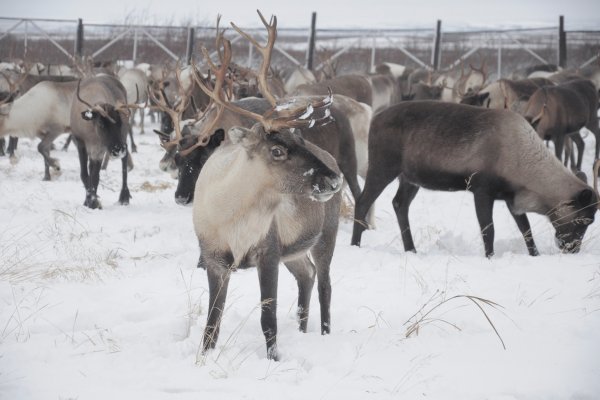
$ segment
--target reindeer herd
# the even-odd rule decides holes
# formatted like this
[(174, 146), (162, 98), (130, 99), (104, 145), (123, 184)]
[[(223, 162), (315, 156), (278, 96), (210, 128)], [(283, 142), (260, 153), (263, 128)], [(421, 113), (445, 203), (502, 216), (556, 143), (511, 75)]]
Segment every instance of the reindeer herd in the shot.
[[(50, 156), (54, 139), (64, 133), (69, 133), (78, 153), (87, 208), (101, 208), (98, 193), (100, 171), (109, 159), (122, 160), (122, 186), (118, 203), (128, 205), (131, 197), (126, 183), (132, 156), (137, 150), (133, 138), (134, 112), (160, 118), (160, 130), (155, 130), (165, 153), (159, 168), (178, 177), (175, 201), (180, 204), (193, 203), (193, 222), (200, 249), (198, 266), (207, 270), (210, 301), (203, 341), (205, 352), (216, 345), (230, 274), (238, 268), (258, 267), (262, 306), (261, 323), (266, 342), (268, 358), (278, 360), (276, 315), (278, 266), (282, 262), (298, 281), (298, 327), (306, 332), (312, 289), (317, 278), (322, 334), (330, 333), (331, 286), (329, 270), (335, 246), (342, 201), (341, 188), (347, 186), (356, 204), (352, 244), (360, 246), (364, 230), (374, 227), (374, 201), (391, 182), (398, 178), (399, 186), (393, 202), (405, 251), (415, 251), (409, 220), (409, 208), (420, 187), (436, 191), (472, 191), (486, 257), (494, 255), (494, 225), (491, 214), (495, 200), (504, 200), (521, 233), (530, 256), (539, 255), (526, 213), (533, 212), (547, 216), (554, 228), (557, 246), (564, 252), (577, 252), (599, 206), (598, 181), (600, 130), (598, 122), (600, 67), (577, 71), (529, 71), (533, 74), (488, 83), (486, 67), (436, 73), (383, 62), (374, 73), (338, 76), (318, 81), (309, 70), (295, 70), (285, 82), (272, 70), (271, 57), (277, 35), (277, 18), (266, 19), (258, 12), (269, 36), (264, 46), (232, 23), (232, 28), (252, 44), (262, 56), (260, 67), (254, 70), (233, 64), (231, 44), (216, 24), (217, 62), (203, 49), (205, 67), (145, 65), (116, 72), (78, 66), (78, 75), (32, 75), (30, 70), (5, 69), (0, 72), (0, 153), (14, 159), (19, 138), (40, 138), (38, 149), (44, 160), (44, 180), (51, 180), (51, 169), (61, 169), (58, 161)], [(584, 146), (580, 131), (586, 127), (596, 138), (593, 187), (587, 184), (587, 175), (581, 170)], [(366, 180), (361, 190), (358, 175)]]

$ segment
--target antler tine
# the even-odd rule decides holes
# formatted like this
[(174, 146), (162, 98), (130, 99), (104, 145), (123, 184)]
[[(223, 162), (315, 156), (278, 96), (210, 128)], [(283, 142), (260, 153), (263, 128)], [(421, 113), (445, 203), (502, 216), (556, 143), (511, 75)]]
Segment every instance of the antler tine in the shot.
[(94, 111), (98, 113), (108, 120), (112, 123), (116, 123), (116, 121), (101, 107), (97, 105), (92, 105), (86, 101), (82, 99), (80, 95), (80, 91), (81, 79), (80, 80), (79, 78), (76, 92), (76, 96), (78, 100), (89, 108), (89, 111)]
[(91, 104), (82, 99), (80, 95), (80, 90), (81, 78), (80, 80), (79, 78), (76, 92), (76, 96), (78, 100), (89, 108), (92, 109), (94, 108)]
[[(147, 96), (146, 100), (143, 105), (138, 104), (139, 100), (139, 89), (137, 84), (135, 85), (136, 89), (136, 99), (134, 103), (119, 103), (117, 107), (116, 108), (117, 111), (126, 111), (129, 116), (131, 113), (131, 109), (143, 109), (148, 107), (149, 100)], [(147, 89), (148, 93), (150, 93), (150, 89), (148, 86)]]
[(268, 122), (262, 115), (245, 110), (230, 103), (223, 98), (224, 92), (224, 84), (227, 78), (227, 71), (232, 58), (231, 45), (230, 41), (224, 38), (222, 33), (219, 33), (218, 44), (223, 47), (221, 64), (218, 68), (210, 59), (207, 48), (202, 49), (206, 61), (215, 76), (215, 82), (212, 89), (207, 86), (197, 75), (197, 71), (194, 70), (192, 75), (201, 90), (205, 92), (214, 102), (217, 107), (224, 107), (234, 112), (251, 118), (261, 123), (268, 129), (270, 126)]
[(170, 116), (173, 123), (175, 135), (174, 139), (170, 141), (164, 142), (161, 145), (166, 148), (172, 147), (182, 140), (183, 136), (182, 137), (180, 122), (183, 109), (179, 110), (179, 106), (175, 109), (172, 108), (167, 99), (164, 89), (159, 89), (161, 90), (155, 91), (150, 90), (148, 94), (150, 98), (154, 103), (153, 107), (165, 112)]
[(487, 74), (488, 76), (487, 67), (485, 60), (482, 63), (481, 67), (479, 68), (474, 67), (472, 64), (469, 64), (471, 70), (481, 73), (482, 77), (482, 88), (483, 86), (487, 80)]
[(264, 97), (268, 100), (271, 105), (275, 107), (277, 103), (276, 98), (269, 90), (268, 85), (267, 78), (270, 66), (272, 52), (277, 35), (277, 20), (276, 16), (271, 16), (270, 22), (267, 22), (261, 12), (258, 9), (257, 12), (268, 32), (268, 37), (266, 45), (262, 46), (253, 38), (248, 34), (244, 32), (232, 22), (231, 23), (232, 27), (241, 35), (253, 44), (262, 55), (263, 59), (259, 72), (258, 77), (259, 88)]

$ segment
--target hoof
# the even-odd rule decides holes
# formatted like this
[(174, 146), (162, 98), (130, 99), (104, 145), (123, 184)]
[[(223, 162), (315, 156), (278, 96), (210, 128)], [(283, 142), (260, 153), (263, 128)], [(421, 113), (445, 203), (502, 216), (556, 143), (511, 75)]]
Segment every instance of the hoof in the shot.
[(119, 203), (122, 205), (129, 205), (129, 201), (131, 198), (131, 196), (129, 190), (122, 190), (119, 199)]

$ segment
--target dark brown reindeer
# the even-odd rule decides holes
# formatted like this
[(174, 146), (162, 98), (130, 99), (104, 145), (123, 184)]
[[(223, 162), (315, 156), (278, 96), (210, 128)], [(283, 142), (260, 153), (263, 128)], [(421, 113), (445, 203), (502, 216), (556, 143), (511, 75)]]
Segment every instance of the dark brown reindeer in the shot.
[(526, 211), (547, 215), (555, 229), (557, 245), (564, 252), (578, 252), (587, 227), (594, 221), (598, 198), (591, 187), (579, 180), (552, 155), (526, 120), (517, 114), (506, 110), (487, 109), (459, 104), (424, 101), (402, 103), (391, 107), (373, 118), (369, 135), (369, 167), (364, 189), (356, 205), (352, 244), (360, 246), (365, 224), (365, 214), (373, 202), (390, 182), (397, 178), (400, 183), (393, 205), (398, 220), (405, 251), (415, 251), (408, 216), (409, 208), (420, 187), (448, 191), (469, 190), (474, 194), (475, 207), (487, 258), (494, 254), (494, 228), (492, 216), (494, 200), (505, 201), (523, 236), (530, 256), (539, 254), (531, 233)]
[(124, 87), (117, 78), (107, 75), (100, 75), (95, 77), (85, 78), (77, 83), (76, 97), (72, 103), (70, 117), (73, 140), (77, 147), (81, 170), (81, 179), (86, 190), (85, 206), (93, 209), (102, 208), (97, 193), (101, 164), (106, 155), (112, 158), (120, 158), (122, 162), (122, 186), (118, 202), (123, 205), (128, 205), (131, 197), (127, 184), (127, 165), (129, 156), (126, 142), (129, 126), (130, 108), (137, 108), (141, 106), (133, 104), (127, 104), (127, 95)]
[(578, 156), (576, 166), (577, 170), (581, 170), (584, 142), (579, 133), (580, 129), (584, 127), (590, 130), (594, 135), (596, 139), (595, 157), (597, 160), (600, 150), (600, 131), (597, 114), (598, 106), (598, 94), (595, 87), (591, 81), (583, 79), (570, 80), (555, 86), (545, 86), (537, 90), (531, 97), (525, 107), (524, 116), (532, 125), (542, 139), (552, 140), (554, 144), (556, 157), (561, 161), (565, 140), (568, 136), (574, 141), (578, 149)]
[[(262, 92), (271, 104), (271, 109), (263, 114), (253, 113), (236, 106), (224, 98), (224, 86), (227, 79), (227, 67), (231, 59), (231, 45), (217, 30), (217, 37), (223, 47), (219, 69), (212, 63), (205, 49), (205, 57), (215, 75), (214, 88), (203, 87), (218, 106), (240, 114), (259, 122), (251, 129), (236, 127), (228, 131), (230, 142), (219, 147), (206, 162), (197, 180), (193, 208), (193, 220), (201, 251), (200, 266), (207, 270), (210, 295), (208, 317), (203, 340), (204, 351), (215, 347), (217, 340), (231, 272), (239, 268), (257, 266), (261, 296), (261, 325), (265, 337), (268, 358), (277, 360), (277, 287), (279, 263), (283, 262), (298, 281), (298, 312), (300, 331), (306, 331), (311, 294), (316, 274), (321, 308), (321, 333), (330, 333), (330, 310), (331, 291), (329, 268), (335, 245), (341, 197), (339, 191), (342, 185), (341, 174), (332, 156), (289, 130), (310, 126), (319, 122), (314, 119), (329, 120), (330, 96), (316, 100), (279, 103), (266, 88), (266, 74), (276, 34), (276, 17), (268, 23), (258, 12), (269, 33), (268, 43), (264, 47), (252, 40), (264, 57), (259, 77)], [(232, 24), (241, 35), (249, 37)]]

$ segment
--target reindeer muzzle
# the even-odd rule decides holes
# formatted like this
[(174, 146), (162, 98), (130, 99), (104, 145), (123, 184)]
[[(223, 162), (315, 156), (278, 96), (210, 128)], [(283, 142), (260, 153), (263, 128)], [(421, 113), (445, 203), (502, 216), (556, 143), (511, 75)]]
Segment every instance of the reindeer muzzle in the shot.
[(316, 201), (323, 202), (327, 201), (333, 197), (342, 187), (343, 181), (343, 177), (337, 174), (334, 178), (326, 176), (319, 182), (313, 184), (312, 189), (313, 189), (310, 198)]

